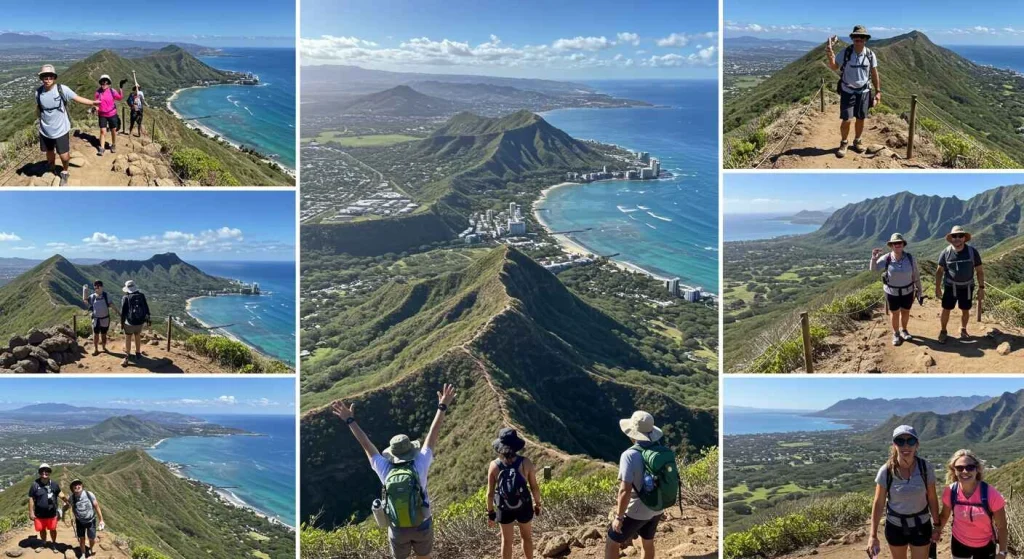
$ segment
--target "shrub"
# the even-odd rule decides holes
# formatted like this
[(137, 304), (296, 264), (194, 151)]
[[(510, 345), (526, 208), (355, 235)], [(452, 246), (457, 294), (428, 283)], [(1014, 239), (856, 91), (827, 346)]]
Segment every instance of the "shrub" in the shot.
[[(804, 358), (802, 333), (798, 332), (789, 338), (770, 344), (763, 353), (754, 359), (749, 366), (749, 373), (765, 373), (774, 374), (790, 372), (804, 365)], [(821, 345), (830, 333), (825, 327), (811, 323), (810, 332), (812, 351)]]
[(841, 315), (857, 320), (863, 320), (870, 319), (872, 310), (879, 304), (881, 297), (881, 291), (876, 284), (862, 289), (848, 296), (836, 299), (818, 309), (815, 314), (823, 317), (829, 315)]
[(169, 559), (166, 555), (162, 554), (150, 547), (139, 544), (131, 544), (131, 555), (132, 559)]
[(896, 114), (896, 110), (890, 106), (884, 103), (880, 103), (871, 108), (872, 113), (879, 115), (887, 115)]
[(941, 123), (937, 120), (926, 117), (922, 117), (916, 120), (918, 126), (927, 131), (934, 134), (938, 132), (941, 127)]
[(1000, 151), (988, 150), (982, 154), (980, 163), (977, 167), (987, 169), (1015, 169), (1020, 168), (1020, 165), (1006, 154)]
[(939, 147), (943, 157), (942, 161), (944, 165), (952, 167), (962, 167), (969, 166), (967, 163), (971, 158), (974, 153), (974, 148), (968, 139), (963, 135), (956, 133), (949, 133), (936, 136), (935, 143)]
[(719, 479), (719, 450), (716, 446), (703, 450), (697, 460), (687, 465), (682, 466), (680, 471), (684, 503), (710, 508), (717, 506)]
[(171, 158), (172, 167), (178, 174), (186, 180), (198, 181), (202, 186), (240, 186), (239, 182), (228, 170), (224, 169), (220, 162), (199, 149), (193, 148), (184, 148), (174, 152)]
[(285, 364), (262, 356), (243, 344), (225, 337), (196, 334), (185, 340), (185, 348), (190, 351), (212, 359), (238, 373), (287, 373), (292, 372)]

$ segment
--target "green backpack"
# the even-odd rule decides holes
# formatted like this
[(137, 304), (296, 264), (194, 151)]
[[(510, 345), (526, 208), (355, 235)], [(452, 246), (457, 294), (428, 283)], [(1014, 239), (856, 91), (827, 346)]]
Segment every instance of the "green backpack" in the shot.
[(646, 447), (636, 445), (631, 448), (640, 452), (643, 459), (646, 475), (650, 475), (653, 479), (653, 488), (648, 491), (634, 487), (641, 502), (648, 507), (654, 510), (663, 510), (677, 503), (681, 488), (675, 453), (667, 447), (660, 445), (653, 445)]
[(425, 520), (425, 500), (424, 493), (414, 466), (413, 462), (405, 462), (394, 466), (385, 479), (383, 500), (393, 528), (412, 528), (419, 527)]

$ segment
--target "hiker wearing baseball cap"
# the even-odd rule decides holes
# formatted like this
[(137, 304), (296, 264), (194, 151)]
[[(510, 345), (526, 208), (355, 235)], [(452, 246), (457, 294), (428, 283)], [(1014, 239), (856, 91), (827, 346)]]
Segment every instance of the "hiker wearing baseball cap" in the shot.
[[(866, 45), (871, 36), (863, 25), (856, 25), (850, 35), (853, 44), (843, 50), (842, 65), (837, 62), (833, 45), (839, 40), (835, 35), (828, 38), (827, 45), (826, 64), (834, 71), (838, 71), (840, 75), (837, 85), (837, 92), (840, 96), (841, 142), (836, 154), (839, 159), (846, 156), (851, 119), (855, 119), (855, 137), (851, 148), (858, 153), (864, 150), (861, 137), (870, 108), (881, 101), (881, 93), (880, 80), (877, 68), (877, 57)], [(872, 83), (875, 88), (872, 96)]]
[(917, 263), (909, 252), (905, 250), (907, 243), (904, 237), (899, 233), (893, 233), (887, 244), (891, 252), (882, 255), (883, 249), (873, 248), (869, 268), (872, 271), (882, 270), (883, 291), (886, 297), (892, 330), (892, 344), (897, 347), (905, 341), (911, 341), (912, 337), (907, 330), (911, 308), (915, 298), (923, 301), (923, 290)]
[(946, 241), (950, 244), (940, 253), (937, 263), (935, 282), (935, 296), (942, 300), (941, 326), (938, 341), (943, 344), (948, 338), (947, 327), (951, 312), (955, 306), (961, 310), (961, 320), (960, 341), (971, 340), (967, 329), (975, 291), (975, 274), (977, 278), (977, 297), (980, 304), (984, 299), (985, 282), (980, 253), (975, 247), (967, 244), (973, 236), (961, 226), (956, 225), (946, 237)]
[[(76, 535), (78, 539), (80, 552), (78, 556), (83, 558), (95, 555), (94, 551), (97, 537), (97, 530), (102, 531), (105, 527), (102, 510), (95, 496), (92, 492), (85, 490), (82, 480), (75, 478), (69, 485), (72, 493), (70, 497), (61, 496), (61, 500), (65, 503), (65, 509), (71, 509)], [(89, 546), (85, 547), (87, 536), (89, 540)]]
[(886, 512), (884, 535), (893, 558), (908, 558), (908, 546), (912, 559), (925, 559), (928, 555), (931, 544), (938, 541), (941, 534), (941, 526), (936, 525), (933, 530), (933, 521), (939, 518), (935, 471), (933, 467), (917, 455), (919, 448), (919, 438), (914, 427), (900, 424), (893, 432), (889, 458), (877, 472), (867, 553), (873, 558), (879, 556), (880, 546), (877, 532), (884, 508)]
[(122, 299), (120, 315), (122, 329), (125, 334), (125, 357), (121, 364), (122, 367), (127, 367), (132, 356), (131, 351), (132, 341), (134, 337), (136, 350), (135, 359), (140, 360), (142, 356), (141, 351), (141, 335), (144, 325), (151, 325), (150, 311), (146, 297), (137, 287), (133, 280), (127, 280), (122, 290), (125, 294)]
[(120, 126), (120, 120), (117, 112), (116, 101), (123, 99), (123, 79), (118, 89), (113, 89), (109, 75), (104, 74), (99, 77), (99, 87), (96, 91), (94, 97), (99, 104), (97, 110), (100, 133), (99, 144), (97, 151), (97, 156), (103, 156), (105, 147), (105, 131), (110, 130), (110, 153), (116, 153), (116, 136), (117, 130)]
[(437, 410), (423, 445), (403, 434), (392, 437), (389, 446), (381, 454), (355, 420), (353, 405), (338, 400), (331, 404), (332, 413), (345, 422), (365, 453), (384, 488), (383, 498), (374, 503), (374, 514), (379, 526), (387, 528), (390, 552), (394, 559), (405, 559), (413, 555), (418, 559), (430, 558), (433, 548), (434, 535), (427, 478), (442, 424), (448, 410), (456, 395), (454, 386), (446, 383), (437, 394), (438, 401)]
[[(38, 550), (56, 545), (58, 519), (60, 512), (58, 504), (61, 490), (58, 483), (50, 478), (53, 469), (46, 463), (39, 465), (38, 472), (39, 477), (31, 484), (28, 494), (29, 519), (34, 523), (34, 529), (37, 533), (42, 546), (35, 548)], [(46, 533), (50, 532), (51, 544), (47, 544)], [(56, 553), (56, 547), (52, 548)]]
[(618, 477), (620, 483), (616, 501), (615, 516), (607, 533), (605, 553), (605, 559), (618, 559), (622, 546), (639, 535), (642, 541), (643, 557), (652, 559), (655, 555), (654, 538), (664, 510), (677, 502), (680, 489), (675, 453), (659, 443), (663, 436), (662, 430), (656, 426), (652, 415), (644, 411), (635, 411), (630, 418), (619, 420), (619, 427), (634, 445), (621, 454)]
[(42, 84), (36, 91), (38, 129), (41, 151), (46, 153), (50, 169), (56, 172), (55, 163), (58, 154), (63, 165), (60, 173), (60, 186), (67, 186), (69, 178), (70, 144), (71, 123), (68, 103), (74, 101), (90, 107), (99, 105), (98, 101), (89, 100), (76, 94), (73, 90), (57, 82), (58, 75), (52, 65), (47, 64), (42, 67), (38, 75)]
[(518, 523), (525, 559), (533, 559), (532, 520), (541, 513), (541, 495), (534, 464), (527, 458), (518, 454), (527, 444), (517, 433), (515, 429), (505, 427), (500, 430), (497, 439), (492, 442), (492, 447), (499, 457), (489, 464), (487, 476), (488, 480), (486, 502), (488, 513), (488, 526), (493, 528), (495, 522), (500, 526), (501, 559), (512, 559), (515, 533), (515, 527)]

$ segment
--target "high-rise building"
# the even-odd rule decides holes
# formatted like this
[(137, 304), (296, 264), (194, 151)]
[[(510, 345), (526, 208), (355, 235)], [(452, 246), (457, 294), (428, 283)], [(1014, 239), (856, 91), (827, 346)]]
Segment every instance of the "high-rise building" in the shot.
[(493, 221), (494, 217), (494, 211), (493, 209), (490, 209), (486, 210), (486, 219), (488, 222)]
[(515, 236), (520, 236), (526, 234), (526, 226), (525, 222), (519, 219), (509, 219), (508, 222), (509, 234)]
[(665, 280), (665, 285), (669, 293), (673, 295), (677, 295), (679, 291), (679, 277)]
[(701, 288), (699, 287), (686, 289), (682, 294), (684, 299), (689, 302), (698, 302), (701, 297)]
[(517, 211), (517, 205), (514, 201), (509, 204), (509, 215), (510, 217), (515, 216), (515, 215)]
[(650, 163), (650, 168), (652, 169), (654, 177), (658, 177), (660, 173), (660, 160), (656, 158), (651, 158)]

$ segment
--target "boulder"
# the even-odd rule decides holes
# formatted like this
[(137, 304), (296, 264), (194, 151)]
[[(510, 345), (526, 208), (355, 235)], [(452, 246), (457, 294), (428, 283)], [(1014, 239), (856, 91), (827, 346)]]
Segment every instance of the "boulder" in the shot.
[(178, 186), (175, 180), (171, 178), (158, 178), (153, 181), (153, 186), (167, 187), (174, 186)]
[(22, 374), (34, 374), (39, 372), (39, 363), (33, 359), (26, 359), (18, 361), (13, 370)]
[(11, 558), (15, 558), (22, 557), (24, 552), (22, 549), (10, 549), (5, 552), (5, 556)]
[(1008, 355), (1011, 351), (1011, 347), (1009, 342), (1004, 342), (999, 344), (996, 350), (998, 354), (1003, 356)]
[(604, 536), (600, 528), (590, 526), (581, 528), (575, 533), (575, 539), (581, 542), (586, 542), (589, 540), (601, 540)]
[(142, 151), (147, 155), (154, 157), (160, 156), (161, 150), (161, 145), (157, 143), (151, 143), (144, 146)]
[(71, 157), (68, 164), (72, 167), (81, 168), (88, 166), (88, 160), (83, 157)]
[(136, 175), (129, 178), (128, 186), (137, 187), (145, 186), (149, 186), (149, 182), (144, 175)]
[(142, 165), (141, 160), (129, 165), (126, 171), (128, 175), (133, 177), (145, 175), (145, 169)]
[[(45, 186), (58, 187), (60, 186), (60, 180), (59, 176), (55, 176), (50, 182), (48, 185), (43, 185)], [(70, 186), (70, 181), (69, 184)]]
[(125, 155), (118, 155), (114, 160), (112, 164), (111, 170), (115, 172), (122, 173), (127, 171), (129, 163)]
[(30, 349), (30, 356), (33, 358), (43, 362), (50, 358), (49, 353), (41, 348), (33, 345)]
[(550, 540), (545, 544), (541, 555), (546, 558), (562, 557), (568, 553), (573, 539), (568, 533), (563, 533)]
[(17, 360), (21, 360), (26, 359), (30, 356), (31, 352), (31, 346), (20, 346), (13, 349), (12, 352), (14, 356)]
[(57, 352), (62, 352), (68, 349), (72, 341), (63, 335), (59, 334), (45, 340), (38, 346), (42, 349), (50, 353)]
[(917, 361), (919, 365), (925, 368), (935, 366), (936, 363), (933, 357), (928, 354), (923, 354), (918, 357)]
[(870, 144), (865, 147), (865, 151), (869, 154), (876, 154), (887, 148), (886, 146), (881, 144)]
[(42, 341), (46, 339), (47, 337), (43, 332), (37, 329), (33, 329), (29, 331), (28, 338), (28, 343), (34, 346), (39, 345)]
[(16, 347), (26, 345), (29, 343), (24, 337), (17, 335), (10, 337), (8, 347), (13, 350)]
[(60, 373), (60, 366), (53, 358), (46, 360), (46, 368), (48, 372), (55, 373)]
[(142, 160), (142, 155), (138, 153), (131, 153), (127, 154), (127, 161), (131, 163), (134, 163)]
[(17, 360), (13, 354), (9, 352), (0, 353), (0, 368), (8, 368), (17, 362)]

